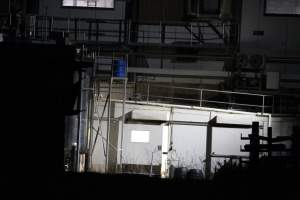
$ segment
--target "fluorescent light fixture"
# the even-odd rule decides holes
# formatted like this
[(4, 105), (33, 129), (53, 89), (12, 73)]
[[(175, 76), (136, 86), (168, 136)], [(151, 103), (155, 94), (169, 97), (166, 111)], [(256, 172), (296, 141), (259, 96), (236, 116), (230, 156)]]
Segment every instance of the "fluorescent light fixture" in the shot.
[(144, 131), (132, 130), (131, 133), (131, 142), (142, 143), (149, 143), (150, 141), (150, 131)]
[(63, 6), (66, 7), (82, 7), (99, 8), (110, 8), (110, 9), (114, 8), (114, 0), (63, 0), (62, 3)]

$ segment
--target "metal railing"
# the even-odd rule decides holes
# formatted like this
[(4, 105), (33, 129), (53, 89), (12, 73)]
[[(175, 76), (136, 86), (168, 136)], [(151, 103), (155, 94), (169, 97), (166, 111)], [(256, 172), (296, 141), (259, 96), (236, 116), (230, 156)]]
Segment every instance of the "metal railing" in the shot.
[(179, 22), (163, 21), (159, 22), (122, 20), (83, 18), (70, 18), (50, 16), (27, 16), (26, 21), (25, 34), (27, 39), (47, 41), (48, 40), (53, 39), (53, 33), (59, 33), (67, 37), (74, 42), (102, 42), (142, 44), (166, 45), (171, 44), (195, 46), (196, 45), (202, 45), (207, 43), (228, 44), (237, 42), (239, 25), (235, 23), (224, 22), (215, 19), (210, 21), (206, 20), (194, 22)]
[[(216, 90), (204, 89), (192, 88), (171, 86), (155, 85), (147, 84), (147, 92), (145, 96), (148, 101), (152, 99), (167, 99), (176, 100), (173, 102), (187, 102), (187, 104), (193, 104), (200, 107), (204, 106), (215, 107), (219, 107), (224, 108), (217, 105), (225, 105), (226, 108), (229, 109), (246, 110), (244, 111), (256, 110), (264, 114), (266, 110), (271, 113), (273, 109), (273, 97), (270, 95), (247, 93), (227, 91)], [(163, 96), (151, 94), (151, 87), (153, 92), (161, 89), (170, 90), (174, 90), (175, 95), (171, 96), (163, 95)], [(187, 94), (181, 96), (193, 96), (189, 98), (187, 97), (178, 97), (176, 90), (178, 91), (182, 91), (181, 94)], [(254, 104), (250, 102), (258, 102)], [(190, 90), (192, 92), (186, 92)], [(191, 98), (195, 96), (197, 98)]]
[[(217, 90), (204, 89), (172, 86), (152, 84), (148, 83), (134, 83), (139, 86), (134, 86), (134, 84), (128, 84), (133, 88), (127, 90), (132, 91), (137, 87), (136, 91), (131, 93), (132, 94), (127, 94), (129, 100), (133, 100), (137, 102), (154, 103), (161, 103), (181, 105), (200, 107), (207, 107), (223, 109), (242, 111), (251, 112), (255, 112), (263, 114), (268, 113), (273, 113), (274, 109), (274, 97), (271, 95), (258, 94), (241, 92), (237, 92)], [(114, 94), (117, 100), (119, 95), (123, 95), (121, 91), (113, 90), (111, 94)], [(108, 91), (103, 88), (97, 92), (105, 93)]]

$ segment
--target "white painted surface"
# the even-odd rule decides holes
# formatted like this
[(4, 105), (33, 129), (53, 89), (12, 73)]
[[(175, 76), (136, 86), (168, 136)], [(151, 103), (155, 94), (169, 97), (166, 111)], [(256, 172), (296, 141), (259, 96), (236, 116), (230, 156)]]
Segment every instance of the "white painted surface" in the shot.
[[(162, 127), (160, 126), (151, 125), (135, 124), (125, 124), (124, 126), (123, 145), (123, 164), (131, 164), (150, 165), (151, 161), (152, 152), (154, 152), (153, 157), (153, 165), (157, 165), (162, 162), (161, 161), (161, 154), (160, 152), (156, 152), (157, 148), (157, 146), (162, 144)], [(142, 131), (146, 130), (150, 132), (149, 142), (147, 143), (141, 143), (131, 142), (131, 134), (132, 130), (138, 130)], [(121, 126), (119, 126), (119, 133), (121, 133)], [(119, 149), (120, 147), (120, 137), (119, 139)], [(118, 163), (120, 160), (118, 155)]]
[[(168, 157), (162, 157), (162, 152), (154, 152), (153, 165), (159, 165), (167, 159), (176, 167), (185, 166), (189, 168), (198, 168), (203, 169), (206, 150), (206, 126), (173, 125), (173, 150), (169, 152)], [(162, 145), (163, 151), (166, 151), (165, 142), (163, 146), (163, 127), (158, 125), (132, 124), (124, 124), (123, 151), (124, 162), (122, 163), (148, 165), (151, 163), (151, 155), (159, 145)], [(214, 111), (198, 110), (179, 108), (175, 108), (174, 113), (173, 120), (178, 121), (207, 122), (210, 116), (217, 116), (218, 123), (252, 124), (252, 121), (258, 121), (263, 128), (260, 131), (260, 135), (267, 136), (268, 116), (256, 116), (256, 113), (231, 114), (219, 111), (219, 112)], [(241, 132), (244, 137), (251, 133), (251, 129), (214, 128), (213, 127), (212, 148), (212, 152), (217, 154), (232, 155), (248, 155), (240, 151), (240, 147), (248, 142), (240, 140)], [(273, 129), (273, 136), (291, 135), (293, 125), (300, 125), (300, 120), (292, 117), (275, 116), (271, 118), (271, 122)], [(149, 143), (132, 143), (130, 140), (132, 130), (150, 131), (150, 139)], [(144, 105), (126, 104), (126, 112), (134, 110), (156, 110), (169, 111), (170, 107)], [(93, 158), (94, 166), (104, 166), (105, 160), (103, 156), (103, 150), (101, 140), (98, 140)], [(119, 118), (121, 112), (122, 104), (117, 103), (115, 113)], [(212, 159), (212, 170), (217, 165), (217, 161), (222, 161), (225, 159)], [(104, 137), (106, 134), (106, 121), (104, 121), (102, 126)], [(121, 126), (119, 123), (119, 135), (121, 132)], [(120, 136), (118, 144), (120, 149)], [(118, 162), (120, 161), (118, 155)]]
[(203, 126), (197, 126), (177, 125), (173, 125), (173, 150), (170, 154), (169, 158), (171, 159), (171, 164), (175, 167), (183, 167), (203, 169), (204, 165), (205, 156), (206, 148), (206, 132), (207, 128)]
[(168, 158), (169, 140), (169, 126), (163, 126), (162, 135), (162, 144), (161, 167), (161, 176), (162, 178), (166, 178), (168, 175)]
[(169, 111), (151, 110), (133, 110), (131, 113), (131, 119), (134, 120), (142, 120), (149, 121), (153, 120), (158, 121), (169, 121), (170, 113)]

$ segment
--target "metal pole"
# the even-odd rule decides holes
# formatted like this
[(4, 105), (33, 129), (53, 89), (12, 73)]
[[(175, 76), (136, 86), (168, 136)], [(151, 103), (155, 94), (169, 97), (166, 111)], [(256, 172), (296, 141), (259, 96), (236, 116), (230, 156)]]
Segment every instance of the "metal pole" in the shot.
[(131, 20), (129, 20), (128, 25), (128, 43), (130, 43), (131, 39)]
[(281, 115), (282, 111), (282, 103), (281, 99), (282, 99), (280, 95), (279, 97), (279, 112)]
[(122, 116), (121, 133), (121, 137), (120, 154), (120, 172), (122, 173), (123, 151), (123, 140), (124, 130), (125, 114), (125, 104), (127, 93), (127, 76), (128, 60), (128, 53), (126, 56), (126, 78), (124, 80), (124, 92), (123, 99), (122, 112)]
[(91, 150), (92, 148), (93, 130), (92, 128), (94, 123), (94, 104), (95, 88), (94, 80), (92, 80), (91, 83), (93, 90), (90, 95), (91, 99), (90, 97), (89, 115), (89, 128), (88, 130), (89, 134), (89, 138), (88, 142), (89, 142), (88, 146), (89, 148), (88, 152), (89, 152), (87, 161), (89, 161), (86, 164), (86, 171), (89, 171), (91, 162), (90, 162), (92, 158), (92, 154)]
[(268, 127), (268, 156), (269, 158), (272, 157), (272, 127)]
[(193, 38), (193, 34), (192, 36), (193, 30), (193, 25), (191, 23), (191, 28), (190, 41), (190, 42), (192, 46)]
[(78, 96), (77, 106), (78, 112), (79, 110), (78, 119), (78, 124), (77, 137), (77, 141), (76, 158), (76, 171), (79, 172), (80, 170), (80, 154), (81, 138), (81, 120), (81, 100), (82, 84), (82, 72), (79, 71), (79, 76), (80, 88)]
[(78, 20), (78, 37), (80, 41), (81, 30), (80, 29), (80, 17)]
[(201, 88), (200, 95), (200, 107), (202, 107), (202, 100), (203, 94), (203, 90)]
[(223, 40), (225, 37), (225, 24), (223, 22), (222, 27)]
[(69, 34), (70, 30), (70, 19), (68, 17), (67, 24), (67, 31)]
[(253, 122), (252, 125), (252, 137), (250, 139), (250, 146), (251, 148), (249, 157), (250, 159), (250, 164), (252, 165), (257, 163), (259, 159), (259, 122)]
[(77, 33), (78, 29), (78, 20), (76, 17), (74, 20), (74, 40), (77, 41), (78, 39), (78, 31)]
[(274, 115), (275, 109), (275, 104), (274, 106), (275, 101), (275, 97), (273, 95), (272, 98), (272, 112)]
[(160, 45), (162, 41), (162, 22), (160, 20)]
[(123, 168), (122, 170), (123, 154), (123, 140), (124, 130), (125, 114), (125, 103), (126, 99), (127, 87), (127, 78), (125, 78), (124, 83), (124, 90), (123, 101), (122, 112), (122, 116), (121, 133), (121, 137), (120, 154), (120, 171), (122, 174)]
[(33, 22), (34, 20), (33, 25), (33, 37), (35, 40), (36, 36), (36, 27), (37, 29), (36, 24), (37, 26), (36, 20), (36, 16), (35, 16), (31, 19), (34, 19)]
[(154, 152), (152, 151), (151, 161), (150, 168), (150, 177), (152, 177), (152, 172), (153, 168), (152, 164), (153, 160), (153, 156)]
[(262, 114), (264, 114), (265, 106), (265, 96), (263, 96), (262, 110)]
[(147, 103), (149, 103), (149, 97), (150, 89), (150, 85), (151, 84), (147, 83)]
[(114, 79), (113, 81), (113, 77), (112, 76), (110, 80), (109, 91), (108, 107), (108, 111), (107, 114), (108, 112), (107, 128), (106, 149), (106, 163), (105, 170), (107, 174), (108, 172), (108, 166), (109, 150), (109, 144), (110, 140), (109, 142), (110, 126), (110, 118), (111, 106), (111, 102), (112, 86)]
[(13, 25), (12, 24), (12, 20), (11, 7), (11, 0), (9, 0), (8, 4), (9, 3), (8, 7), (9, 5), (8, 9), (9, 13), (9, 26)]
[(119, 43), (123, 42), (122, 41), (122, 22), (120, 19), (119, 24)]
[(51, 25), (50, 30), (52, 33), (54, 24), (54, 19), (52, 15), (51, 20)]
[(46, 9), (45, 7), (46, 11), (45, 22), (45, 31), (44, 32), (45, 36), (45, 40), (47, 40), (48, 36), (47, 32), (48, 34), (48, 8), (46, 5)]

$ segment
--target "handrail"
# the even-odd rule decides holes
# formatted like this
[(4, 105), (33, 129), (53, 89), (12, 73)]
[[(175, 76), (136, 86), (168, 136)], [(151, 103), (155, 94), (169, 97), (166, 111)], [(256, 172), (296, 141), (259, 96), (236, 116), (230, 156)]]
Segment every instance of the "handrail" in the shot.
[(265, 96), (270, 96), (270, 97), (273, 95), (265, 95), (256, 93), (252, 93), (238, 92), (229, 91), (215, 90), (207, 89), (191, 88), (184, 87), (172, 86), (166, 86), (158, 85), (154, 85), (155, 87), (170, 88), (184, 89), (191, 90), (204, 91), (213, 92), (222, 93), (237, 94), (246, 95), (255, 96), (259, 96), (263, 97), (263, 96), (267, 97)]
[[(173, 26), (177, 26), (175, 25), (181, 26), (193, 24), (206, 23), (211, 22), (212, 19), (192, 21), (175, 21), (167, 20), (169, 21), (161, 20), (163, 21), (145, 20), (134, 20), (118, 19), (100, 18), (102, 19), (97, 18), (93, 18), (77, 17), (66, 17), (52, 16), (36, 15), (37, 18), (45, 18), (45, 17), (49, 18), (53, 17), (54, 19), (61, 20), (83, 20), (87, 21), (104, 22), (112, 22), (129, 21), (132, 23), (150, 25), (160, 25), (158, 24)], [(213, 19), (213, 20), (218, 22), (219, 24), (220, 25), (224, 25), (223, 24), (222, 20), (218, 19)], [(230, 22), (233, 24), (235, 23)], [(229, 24), (224, 24), (227, 25)]]
[[(139, 96), (141, 101), (147, 100), (146, 101), (148, 102), (169, 100), (173, 101), (174, 100), (180, 101), (180, 103), (185, 104), (190, 104), (187, 102), (192, 102), (197, 103), (198, 106), (203, 107), (203, 103), (221, 104), (222, 105), (235, 106), (247, 108), (257, 108), (263, 114), (265, 113), (266, 109), (271, 109), (268, 111), (273, 112), (274, 100), (274, 98), (271, 102), (271, 105), (267, 105), (266, 102), (266, 98), (269, 97), (274, 97), (271, 95), (257, 94), (253, 93), (237, 92), (227, 91), (215, 90), (195, 88), (182, 87), (172, 86), (163, 86), (154, 84), (146, 83), (140, 83), (138, 84), (142, 84), (146, 85), (145, 92), (146, 93), (139, 93), (138, 98)], [(218, 100), (206, 99), (203, 97), (205, 92), (213, 92), (217, 94), (219, 93), (223, 94), (227, 94), (231, 95), (235, 94), (247, 96), (252, 96), (256, 97), (261, 98), (262, 102), (257, 104), (251, 104), (247, 103), (226, 101)], [(173, 96), (153, 94), (150, 90), (154, 88), (179, 89), (189, 91), (196, 91), (196, 93), (190, 93), (196, 95), (201, 95), (197, 97), (199, 98), (188, 98)], [(122, 95), (122, 92), (114, 91), (111, 93), (118, 94)], [(106, 92), (105, 90), (101, 90), (97, 92)], [(210, 107), (215, 107), (212, 105), (210, 105)]]

